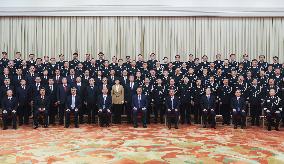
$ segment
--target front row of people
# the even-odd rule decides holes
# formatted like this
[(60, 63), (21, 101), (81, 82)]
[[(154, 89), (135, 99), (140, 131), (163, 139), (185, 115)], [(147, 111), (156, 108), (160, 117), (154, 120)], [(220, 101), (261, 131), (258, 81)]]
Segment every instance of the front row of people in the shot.
[[(280, 99), (275, 94), (275, 89), (270, 89), (268, 97), (263, 102), (263, 107), (267, 122), (268, 131), (270, 131), (273, 125), (278, 132), (282, 109), (280, 106)], [(20, 102), (13, 94), (12, 90), (8, 90), (7, 95), (2, 101), (2, 109), (3, 129), (6, 130), (11, 122), (14, 129), (17, 129), (17, 114), (21, 108), (19, 108)], [(142, 92), (142, 87), (138, 87), (136, 91), (137, 93), (132, 98), (132, 113), (134, 128), (138, 128), (138, 118), (141, 117), (143, 128), (147, 128), (147, 111), (149, 103), (147, 97)], [(48, 113), (50, 112), (49, 105), (50, 97), (46, 95), (45, 88), (41, 88), (39, 96), (35, 98), (33, 115), (34, 125), (35, 130), (39, 125), (39, 120), (42, 120), (44, 129), (48, 127)], [(216, 128), (216, 114), (215, 110), (216, 98), (211, 92), (210, 88), (207, 88), (205, 94), (201, 99), (202, 119), (203, 128), (206, 128), (208, 123), (212, 128)], [(231, 108), (232, 120), (235, 130), (240, 124), (241, 128), (245, 128), (246, 124), (246, 115), (247, 115), (245, 99), (241, 95), (241, 91), (236, 89), (235, 95), (231, 100)], [(99, 122), (100, 126), (104, 126), (108, 127), (110, 124), (112, 113), (112, 98), (108, 93), (108, 88), (102, 88), (102, 94), (98, 97), (97, 102)], [(81, 108), (81, 97), (77, 94), (77, 90), (74, 86), (71, 90), (71, 94), (66, 99), (65, 108), (65, 126), (67, 129), (70, 125), (70, 118), (72, 114), (74, 118), (75, 127), (78, 128), (79, 118), (79, 112)], [(172, 123), (177, 130), (178, 126), (180, 107), (180, 103), (179, 98), (175, 96), (175, 90), (171, 89), (165, 102), (167, 123), (168, 128), (171, 129)]]

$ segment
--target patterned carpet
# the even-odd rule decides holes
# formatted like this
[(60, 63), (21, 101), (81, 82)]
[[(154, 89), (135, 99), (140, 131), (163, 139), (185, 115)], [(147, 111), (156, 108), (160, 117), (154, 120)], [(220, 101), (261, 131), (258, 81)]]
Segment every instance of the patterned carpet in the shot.
[(147, 129), (139, 128), (135, 129), (128, 125), (113, 126), (109, 128), (100, 128), (96, 125), (83, 125), (78, 129), (72, 128), (66, 129), (57, 126), (46, 129), (41, 128), (34, 130), (29, 127), (22, 127), (16, 131), (11, 129), (4, 131), (0, 130), (0, 163), (176, 163), (259, 163), (284, 163), (284, 130), (279, 132), (275, 131), (269, 132), (263, 129), (250, 127), (245, 130), (239, 129), (235, 130), (231, 127), (218, 126), (216, 130), (212, 129), (204, 129), (199, 126), (180, 126), (179, 130), (173, 129), (169, 130), (160, 124), (156, 125), (150, 124)]

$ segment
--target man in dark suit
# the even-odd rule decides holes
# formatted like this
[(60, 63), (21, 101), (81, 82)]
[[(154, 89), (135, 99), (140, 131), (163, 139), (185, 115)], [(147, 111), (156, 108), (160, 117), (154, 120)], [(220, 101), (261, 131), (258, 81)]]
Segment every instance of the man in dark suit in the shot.
[(218, 94), (220, 102), (220, 111), (222, 115), (223, 119), (223, 125), (225, 124), (230, 125), (230, 105), (232, 94), (232, 87), (229, 86), (229, 81), (227, 78), (223, 80), (223, 84), (218, 90)]
[(82, 77), (78, 76), (73, 84), (73, 86), (77, 89), (77, 93), (81, 99), (81, 109), (79, 113), (79, 118), (80, 124), (84, 123), (83, 118), (84, 111), (85, 111), (87, 107), (86, 106), (84, 103), (85, 98), (84, 97), (86, 86), (86, 84), (84, 83), (82, 83), (81, 78)]
[(246, 117), (246, 110), (245, 112), (246, 104), (245, 100), (242, 96), (241, 98), (241, 90), (237, 89), (235, 92), (235, 96), (232, 98), (231, 103), (232, 112), (232, 116), (234, 127), (234, 129), (237, 129), (238, 123), (241, 122), (241, 128), (243, 129), (245, 127)]
[(40, 95), (35, 98), (35, 103), (34, 108), (35, 106), (34, 113), (34, 129), (37, 129), (38, 127), (39, 122), (38, 121), (40, 115), (43, 114), (44, 120), (44, 128), (47, 128), (48, 126), (48, 116), (50, 101), (49, 103), (49, 98), (46, 94), (45, 88), (41, 87), (43, 88), (40, 88)]
[(111, 117), (111, 112), (110, 110), (112, 106), (112, 98), (109, 94), (108, 96), (108, 89), (104, 87), (102, 90), (102, 94), (99, 96), (98, 97), (98, 103), (97, 101), (98, 107), (98, 114), (100, 121), (100, 125), (101, 127), (106, 126), (108, 128)]
[(16, 91), (16, 95), (19, 102), (19, 105), (17, 113), (18, 113), (19, 121), (19, 126), (21, 126), (24, 122), (27, 126), (29, 123), (29, 117), (31, 110), (30, 112), (31, 107), (30, 109), (31, 96), (30, 94), (31, 92), (30, 87), (26, 85), (26, 81), (25, 79), (21, 79), (20, 86), (17, 87)]
[(215, 115), (216, 115), (215, 108), (215, 97), (212, 93), (211, 95), (211, 89), (209, 88), (207, 88), (205, 92), (205, 95), (202, 96), (201, 101), (202, 116), (203, 124), (204, 124), (203, 127), (206, 128), (207, 123), (209, 123), (211, 124), (211, 128), (216, 128)]
[(66, 106), (65, 102), (66, 103), (67, 96), (71, 95), (70, 94), (70, 89), (71, 87), (67, 84), (67, 80), (64, 76), (64, 78), (62, 78), (62, 84), (59, 84), (57, 88), (57, 103), (59, 106), (59, 124), (62, 125), (63, 125), (63, 123), (64, 111)]
[(0, 96), (1, 101), (7, 94), (7, 91), (10, 90), (12, 90), (14, 93), (14, 88), (11, 84), (11, 80), (8, 78), (6, 79), (4, 79), (4, 86), (3, 84), (0, 88), (0, 94), (1, 98)]
[(126, 84), (125, 90), (126, 88), (125, 101), (126, 105), (126, 109), (127, 119), (128, 123), (131, 123), (131, 119), (132, 103), (132, 98), (135, 94), (136, 90), (138, 86), (137, 85), (134, 81), (134, 77), (135, 76), (131, 75), (129, 77), (129, 82), (130, 83)]
[(13, 129), (16, 129), (17, 127), (17, 115), (18, 101), (16, 97), (14, 96), (13, 95), (13, 91), (10, 89), (8, 89), (6, 93), (7, 95), (2, 100), (2, 112), (3, 126), (3, 130), (9, 129), (8, 128), (8, 124), (9, 124), (8, 120), (10, 115), (12, 117), (12, 121)]
[(168, 128), (171, 129), (171, 125), (174, 121), (175, 127), (175, 129), (178, 129), (179, 112), (180, 106), (180, 102), (178, 97), (176, 96), (175, 95), (175, 91), (174, 89), (170, 89), (169, 92), (169, 96), (166, 98), (165, 103), (166, 108), (167, 122)]
[(88, 122), (89, 124), (94, 123), (95, 123), (95, 116), (97, 113), (97, 99), (99, 92), (97, 86), (95, 86), (94, 80), (95, 79), (91, 78), (89, 80), (89, 86), (87, 86), (85, 92), (84, 97), (84, 101), (86, 101), (87, 106)]
[[(279, 124), (280, 122), (282, 109), (280, 99), (277, 95), (276, 97), (276, 93), (274, 89), (270, 89), (269, 94), (270, 95), (266, 97), (264, 101), (263, 107), (264, 107), (265, 114), (268, 122), (268, 131), (271, 131), (271, 126), (275, 125), (275, 130), (278, 131), (279, 131)], [(275, 118), (275, 122), (274, 120)]]
[(47, 96), (48, 94), (50, 104), (49, 105), (49, 114), (50, 120), (49, 118), (49, 123), (55, 125), (55, 116), (56, 116), (58, 112), (57, 95), (57, 87), (54, 83), (54, 81), (52, 77), (50, 77), (48, 81), (48, 85), (45, 87), (46, 93)]
[(70, 114), (73, 113), (74, 113), (74, 118), (75, 128), (76, 128), (80, 127), (78, 125), (78, 117), (79, 111), (81, 107), (81, 100), (79, 96), (76, 92), (78, 90), (74, 87), (72, 88), (71, 89), (71, 95), (68, 96), (66, 102), (65, 119), (65, 128), (69, 128), (70, 124)]
[(133, 95), (132, 98), (132, 108), (133, 116), (134, 128), (136, 128), (138, 127), (137, 118), (138, 113), (141, 112), (142, 114), (142, 118), (143, 128), (147, 128), (146, 122), (147, 112), (147, 108), (148, 104), (147, 97), (143, 94), (142, 93), (142, 89), (143, 88), (139, 87), (137, 89), (137, 94)]

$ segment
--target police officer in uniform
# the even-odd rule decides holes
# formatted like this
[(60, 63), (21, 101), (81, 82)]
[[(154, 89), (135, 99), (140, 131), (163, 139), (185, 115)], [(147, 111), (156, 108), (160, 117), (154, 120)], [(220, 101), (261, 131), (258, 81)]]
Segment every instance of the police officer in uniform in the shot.
[[(264, 100), (264, 105), (263, 103), (265, 113), (268, 123), (268, 131), (271, 131), (271, 126), (275, 125), (275, 130), (278, 131), (279, 131), (279, 124), (281, 117), (282, 108), (280, 104), (281, 99), (278, 96), (277, 97), (274, 89), (270, 89), (269, 94), (269, 96), (265, 99)], [(275, 123), (274, 121), (275, 118)]]

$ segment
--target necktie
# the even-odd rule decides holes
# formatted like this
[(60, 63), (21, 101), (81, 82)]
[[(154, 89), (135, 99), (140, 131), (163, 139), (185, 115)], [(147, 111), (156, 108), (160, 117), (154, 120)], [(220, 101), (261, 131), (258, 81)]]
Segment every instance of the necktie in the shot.
[(171, 103), (172, 109), (174, 108), (173, 105), (173, 98), (174, 100), (173, 96), (171, 99)]
[(52, 92), (53, 90), (53, 86), (51, 84), (50, 89)]
[(103, 109), (105, 109), (105, 106), (106, 96), (103, 96), (104, 101), (103, 104)]
[(67, 90), (66, 85), (64, 85), (64, 90), (66, 93)]
[(140, 109), (140, 105), (141, 97), (139, 94), (138, 99), (138, 106)]

